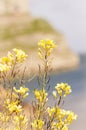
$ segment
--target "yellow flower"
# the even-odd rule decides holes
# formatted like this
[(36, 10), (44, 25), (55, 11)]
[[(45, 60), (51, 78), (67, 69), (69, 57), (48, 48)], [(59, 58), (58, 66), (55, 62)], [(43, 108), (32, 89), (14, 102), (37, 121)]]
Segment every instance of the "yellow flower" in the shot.
[(14, 55), (10, 52), (9, 51), (7, 55), (12, 65), (13, 63), (14, 65), (15, 60), (14, 62), (15, 58)]
[(8, 121), (9, 120), (9, 116), (4, 113), (1, 113), (0, 111), (0, 121), (2, 121), (4, 123)]
[(7, 130), (12, 130), (9, 128), (9, 127), (5, 129)]
[(44, 90), (34, 90), (34, 93), (37, 100), (41, 103), (43, 103), (47, 101), (48, 100), (47, 97), (48, 96), (47, 92), (43, 89)]
[(66, 113), (67, 112), (63, 109), (58, 108), (60, 107), (56, 107), (50, 108), (48, 107), (47, 111), (49, 115), (49, 116), (51, 119), (54, 115), (54, 118), (56, 118), (60, 121), (65, 117)]
[(22, 121), (23, 125), (24, 124), (29, 120), (26, 118), (27, 117), (21, 114), (20, 115), (16, 115), (14, 118), (14, 119), (16, 122), (17, 123), (20, 121)]
[(67, 95), (71, 93), (71, 88), (68, 84), (64, 83), (59, 83), (61, 84), (57, 84), (57, 86), (55, 86), (55, 88), (59, 95), (62, 96), (66, 97)]
[(17, 93), (19, 94), (24, 98), (26, 98), (28, 95), (27, 91), (28, 93), (29, 89), (30, 88), (23, 87), (21, 85), (20, 89), (16, 89), (14, 86), (13, 90)]
[(47, 111), (50, 118), (50, 120), (54, 119), (52, 123), (51, 124), (51, 125), (54, 130), (58, 130), (56, 129), (60, 130), (58, 129), (64, 130), (68, 130), (68, 126), (74, 121), (72, 120), (76, 120), (77, 116), (78, 115), (73, 114), (75, 113), (71, 111), (67, 111), (58, 107), (54, 107), (52, 108), (48, 108)]
[(20, 130), (20, 128), (16, 127), (15, 126), (14, 130)]
[(18, 100), (14, 101), (14, 100), (11, 101), (10, 99), (6, 99), (5, 103), (4, 101), (4, 106), (9, 112), (11, 115), (14, 111), (15, 112), (17, 113), (22, 111), (22, 106), (19, 105), (19, 101)]
[(1, 58), (0, 59), (0, 71), (3, 72), (9, 71), (11, 68), (13, 63), (13, 59), (9, 57), (3, 57)]
[(74, 120), (78, 119), (77, 118), (77, 115), (75, 114), (73, 114), (75, 113), (71, 111), (67, 111), (67, 118), (65, 120), (65, 124), (66, 122), (69, 126), (73, 121)]
[(52, 122), (52, 125), (51, 123), (53, 130), (58, 130), (56, 129), (60, 130), (61, 129), (62, 130), (63, 125), (64, 127), (64, 122), (62, 121), (58, 121), (56, 122)]
[(0, 63), (0, 71), (2, 72), (6, 72), (10, 70), (11, 66), (8, 66), (10, 65)]
[(8, 64), (9, 66), (10, 62), (10, 59), (7, 57), (3, 57), (1, 58), (0, 59), (0, 63), (4, 64)]
[(20, 123), (21, 125), (22, 130), (26, 130), (27, 129), (28, 121), (27, 117), (26, 116), (21, 114), (18, 114), (14, 116), (14, 121), (13, 119), (15, 126), (16, 126), (14, 130), (20, 130)]
[[(49, 40), (43, 40), (39, 41), (38, 46), (39, 46), (38, 50), (38, 54), (41, 60), (42, 58), (42, 61), (44, 57), (45, 58), (46, 57), (47, 59), (50, 55), (52, 51), (56, 46), (56, 45), (53, 41), (48, 39)], [(46, 56), (45, 57), (45, 55), (46, 55)]]
[(43, 60), (43, 52), (39, 47), (38, 50), (38, 54), (41, 60), (42, 58)]
[(19, 98), (18, 94), (17, 94), (13, 92), (12, 95), (14, 98), (14, 99), (18, 99)]
[(33, 123), (32, 124), (33, 129), (36, 130), (43, 130), (44, 121), (43, 121), (40, 119), (41, 120), (35, 119)]
[(16, 93), (20, 93), (22, 95), (29, 91), (29, 89), (21, 86), (20, 89), (16, 89), (15, 87), (13, 88)]
[(53, 116), (56, 112), (56, 108), (54, 107), (52, 108), (48, 107), (47, 110), (48, 113), (50, 118), (53, 117)]
[(14, 111), (15, 112), (18, 113), (22, 111), (22, 106), (18, 105), (18, 102), (12, 102), (8, 105), (8, 109), (11, 115)]
[(54, 98), (57, 98), (57, 92), (55, 91), (53, 91), (53, 94)]
[(43, 40), (39, 41), (38, 46), (42, 47), (43, 49), (48, 50), (55, 48), (56, 46), (54, 42), (52, 40), (48, 39), (49, 40)]
[(14, 58), (12, 54), (13, 53), (8, 52), (8, 56), (6, 57), (4, 57), (0, 58), (0, 63), (4, 65), (12, 66), (12, 65), (14, 62)]
[(68, 130), (68, 128), (65, 124), (64, 127), (63, 126), (62, 130)]
[(57, 122), (57, 125), (56, 125), (58, 129), (61, 129), (64, 124), (63, 120), (62, 122), (61, 120), (58, 124)]
[(27, 56), (24, 51), (23, 51), (19, 49), (14, 48), (13, 51), (15, 54), (17, 63), (18, 62), (24, 62)]

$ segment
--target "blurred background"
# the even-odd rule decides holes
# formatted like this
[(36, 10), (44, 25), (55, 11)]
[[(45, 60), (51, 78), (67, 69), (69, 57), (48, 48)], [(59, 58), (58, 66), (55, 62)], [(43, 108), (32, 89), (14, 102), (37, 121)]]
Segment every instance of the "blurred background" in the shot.
[(85, 37), (86, 29), (86, 4), (85, 0), (70, 0), (72, 1), (66, 0), (35, 0), (30, 0), (30, 9), (33, 15), (41, 17), (46, 19), (52, 24), (54, 28), (58, 30), (65, 35), (66, 38), (69, 43), (69, 45), (73, 51), (80, 53), (85, 53), (86, 51), (86, 35)]
[[(54, 52), (53, 55), (54, 59), (52, 64), (53, 70), (53, 74), (51, 74), (51, 79), (50, 83), (51, 87), (51, 90), (53, 90), (53, 86), (60, 82), (66, 82), (71, 85), (72, 89), (73, 92), (69, 96), (65, 102), (65, 108), (73, 110), (78, 116), (78, 119), (74, 122), (70, 128), (70, 130), (78, 130), (85, 129), (86, 123), (86, 115), (85, 117), (86, 109), (86, 1), (84, 0), (70, 0), (72, 1), (66, 0), (4, 0), (0, 0), (0, 56), (4, 55), (10, 50), (13, 48), (18, 48), (22, 49), (27, 52), (30, 58), (28, 60), (28, 66), (31, 67), (31, 72), (37, 74), (38, 72), (38, 65), (40, 61), (39, 60), (37, 56), (37, 43), (39, 40), (48, 38), (53, 40), (57, 43), (57, 47)], [(26, 85), (31, 87), (30, 89), (37, 87), (36, 78)], [(54, 101), (53, 100), (51, 96), (52, 105)]]

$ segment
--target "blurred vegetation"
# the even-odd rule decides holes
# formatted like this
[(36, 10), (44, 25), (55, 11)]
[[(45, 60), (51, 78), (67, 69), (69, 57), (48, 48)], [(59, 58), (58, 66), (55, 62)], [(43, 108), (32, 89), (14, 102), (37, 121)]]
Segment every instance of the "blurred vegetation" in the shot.
[[(20, 48), (27, 52), (30, 50), (31, 51), (37, 49), (37, 44), (38, 40), (39, 40), (45, 37), (46, 36), (48, 38), (47, 34), (48, 35), (52, 35), (57, 37), (62, 35), (54, 29), (46, 20), (40, 18), (32, 19), (30, 17), (30, 20), (27, 20), (23, 22), (21, 20), (19, 21), (18, 22), (16, 18), (16, 22), (14, 21), (10, 23), (12, 24), (8, 24), (2, 27), (0, 25), (0, 47), (2, 51), (7, 52), (7, 50), (9, 50), (16, 47), (16, 48)], [(41, 38), (40, 36), (41, 34)], [(49, 37), (50, 39), (50, 36)], [(56, 39), (55, 40), (56, 42)]]
[(34, 20), (30, 23), (26, 23), (26, 24), (21, 26), (20, 24), (20, 26), (15, 24), (10, 25), (7, 27), (3, 29), (5, 30), (3, 30), (1, 35), (0, 36), (1, 39), (6, 40), (11, 39), (17, 36), (31, 34), (39, 32), (48, 33), (56, 33), (56, 32), (51, 26), (48, 22), (42, 19), (36, 19)]

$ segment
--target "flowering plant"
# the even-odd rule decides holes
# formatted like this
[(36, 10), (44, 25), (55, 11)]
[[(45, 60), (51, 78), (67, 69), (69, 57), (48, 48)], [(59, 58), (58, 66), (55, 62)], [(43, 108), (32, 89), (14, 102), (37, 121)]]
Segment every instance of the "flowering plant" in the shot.
[(67, 130), (69, 129), (69, 125), (77, 118), (77, 116), (74, 112), (67, 110), (67, 111), (62, 108), (61, 108), (63, 101), (64, 98), (71, 93), (71, 87), (66, 83), (60, 83), (55, 86), (55, 90), (53, 90), (52, 94), (56, 102), (54, 106), (48, 106), (47, 103), (49, 99), (49, 95), (48, 94), (50, 77), (49, 74), (51, 61), (51, 54), (56, 45), (52, 40), (40, 40), (38, 44), (38, 54), (41, 61), (43, 65), (41, 70), (41, 66), (39, 66), (39, 73), (40, 71), (39, 77), (39, 81), (40, 89), (37, 89), (33, 90), (34, 96), (35, 96), (35, 100), (33, 104), (32, 105), (33, 109), (35, 109), (35, 114), (33, 111), (33, 116), (30, 116), (30, 121), (29, 121), (27, 116), (25, 115), (23, 105), (22, 105), (24, 98), (26, 98), (28, 96), (29, 88), (25, 87), (24, 83), (23, 82), (24, 78), (23, 80), (24, 73), (23, 75), (20, 82), (19, 88), (16, 87), (16, 83), (15, 79), (19, 72), (20, 72), (18, 68), (19, 66), (20, 65), (26, 60), (27, 56), (22, 50), (17, 49), (13, 49), (12, 52), (8, 52), (8, 55), (5, 57), (0, 58), (0, 71), (1, 83), (5, 89), (6, 90), (7, 90), (5, 94), (4, 95), (4, 100), (2, 105), (1, 103), (2, 109), (0, 112), (0, 130), (12, 130), (10, 129), (17, 130)]

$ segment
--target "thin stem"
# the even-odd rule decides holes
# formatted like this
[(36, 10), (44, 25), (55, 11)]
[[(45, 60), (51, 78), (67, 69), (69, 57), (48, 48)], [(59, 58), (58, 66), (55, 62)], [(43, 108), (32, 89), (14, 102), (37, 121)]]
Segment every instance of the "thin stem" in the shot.
[(62, 98), (62, 96), (60, 96), (58, 103), (58, 107), (60, 105)]
[(48, 72), (48, 68), (47, 64), (48, 64), (47, 52), (45, 52), (45, 56), (44, 65), (44, 75), (43, 79), (44, 77), (43, 82), (43, 86), (46, 87), (47, 87), (47, 82)]

